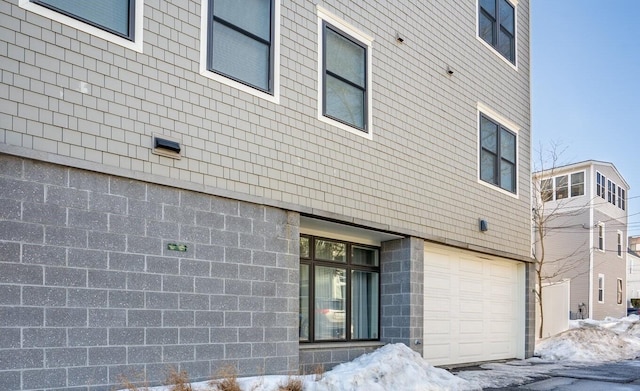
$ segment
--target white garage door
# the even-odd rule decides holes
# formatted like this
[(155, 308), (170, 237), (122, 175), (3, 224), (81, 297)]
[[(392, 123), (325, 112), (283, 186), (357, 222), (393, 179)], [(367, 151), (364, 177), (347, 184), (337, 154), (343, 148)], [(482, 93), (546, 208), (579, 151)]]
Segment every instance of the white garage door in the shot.
[(431, 245), (425, 248), (424, 299), (424, 343), (423, 356), (433, 365), (443, 365), (469, 363), (512, 358), (524, 358), (524, 267), (522, 263), (444, 247)]

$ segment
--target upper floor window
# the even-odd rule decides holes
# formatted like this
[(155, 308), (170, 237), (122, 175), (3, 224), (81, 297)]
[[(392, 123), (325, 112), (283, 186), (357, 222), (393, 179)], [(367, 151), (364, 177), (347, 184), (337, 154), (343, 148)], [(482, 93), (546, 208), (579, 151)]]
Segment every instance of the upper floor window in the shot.
[(596, 185), (597, 195), (601, 197), (601, 198), (623, 210), (626, 210), (626, 190), (609, 179), (606, 179), (606, 177), (598, 172), (596, 172)]
[(605, 228), (603, 223), (600, 223), (597, 225), (598, 229), (598, 250), (601, 251), (605, 251)]
[(584, 195), (584, 176), (585, 174), (583, 170), (579, 172), (542, 179), (540, 191), (542, 201), (544, 202), (564, 199), (570, 197), (576, 197)]
[(517, 167), (516, 160), (516, 134), (499, 123), (486, 116), (486, 115), (480, 112), (480, 179), (512, 193), (516, 193), (516, 171)]
[(623, 304), (623, 280), (619, 278), (617, 280), (617, 304)]
[(605, 278), (603, 274), (599, 274), (598, 277), (598, 302), (603, 303), (604, 301), (604, 288), (605, 290), (604, 282), (604, 278)]
[(504, 0), (479, 0), (478, 15), (478, 36), (513, 64), (515, 64), (516, 58), (515, 10), (515, 6), (510, 1)]
[(143, 22), (142, 18), (143, 8), (143, 0), (19, 0), (20, 7), (74, 28), (137, 51), (142, 52), (142, 44)]
[(623, 249), (623, 237), (622, 232), (618, 231), (617, 234), (617, 255), (618, 257), (622, 257)]
[(30, 0), (35, 3), (97, 27), (118, 35), (130, 40), (134, 39), (134, 30), (135, 0)]
[(348, 131), (371, 138), (371, 42), (371, 38), (349, 26), (343, 21), (318, 7), (320, 44), (319, 84), (319, 117), (322, 121), (330, 123)]
[(210, 17), (209, 32), (208, 68), (212, 71), (266, 92), (272, 92), (273, 56), (273, 0), (211, 0), (209, 8)]
[(379, 280), (380, 268), (378, 248), (335, 240), (308, 236), (300, 236), (300, 271), (299, 340), (304, 342), (374, 340), (379, 339), (379, 304), (380, 294)]

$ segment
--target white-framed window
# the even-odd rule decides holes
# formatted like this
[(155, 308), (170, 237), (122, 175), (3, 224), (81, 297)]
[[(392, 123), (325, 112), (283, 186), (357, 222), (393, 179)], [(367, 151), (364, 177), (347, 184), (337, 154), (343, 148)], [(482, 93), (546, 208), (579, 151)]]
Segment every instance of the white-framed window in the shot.
[(623, 252), (624, 243), (623, 238), (623, 234), (621, 231), (617, 231), (617, 256), (621, 258), (622, 258)]
[(583, 171), (573, 173), (560, 175), (555, 177), (545, 178), (541, 180), (541, 198), (543, 202), (555, 200), (560, 200), (571, 197), (584, 196), (585, 176), (585, 172)]
[(478, 20), (477, 38), (507, 61), (511, 65), (516, 66), (516, 58), (517, 46), (516, 39), (517, 17), (517, 0), (478, 0), (477, 7)]
[(319, 62), (318, 69), (318, 116), (319, 120), (370, 139), (372, 138), (372, 84), (371, 80), (372, 46), (373, 38), (351, 26), (345, 21), (317, 5), (318, 21)]
[(623, 280), (620, 278), (618, 278), (617, 281), (617, 304), (619, 305), (623, 304)]
[(518, 167), (517, 163), (518, 149), (518, 140), (517, 136), (519, 129), (516, 125), (502, 117), (484, 105), (478, 103), (478, 129), (479, 145), (478, 170), (480, 182), (489, 184), (498, 188), (511, 195), (517, 195)]
[(598, 247), (597, 245), (598, 250), (604, 252), (605, 250), (605, 227), (604, 223), (599, 223), (597, 224), (598, 234)]
[(597, 195), (601, 197), (602, 199), (606, 199), (606, 177), (599, 172), (596, 172), (596, 183)]
[(224, 84), (275, 103), (279, 103), (280, 87), (280, 0), (202, 0), (201, 19), (200, 74)]
[(627, 209), (626, 208), (626, 192), (624, 188), (620, 187), (619, 186), (618, 199), (618, 206), (623, 210)]
[(143, 52), (143, 13), (144, 7), (143, 0), (19, 0), (19, 6), (26, 10), (95, 36), (138, 52)]
[(605, 283), (605, 277), (603, 274), (599, 274), (598, 277), (598, 302), (600, 303), (604, 303)]

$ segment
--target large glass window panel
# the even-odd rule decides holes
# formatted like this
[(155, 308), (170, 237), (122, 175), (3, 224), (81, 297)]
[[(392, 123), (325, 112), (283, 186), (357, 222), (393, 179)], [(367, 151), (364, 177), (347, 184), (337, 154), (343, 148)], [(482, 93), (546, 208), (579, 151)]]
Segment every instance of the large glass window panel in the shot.
[(365, 102), (365, 95), (363, 90), (354, 87), (328, 75), (326, 77), (326, 110), (325, 114), (329, 116), (360, 128), (364, 128)]
[(310, 336), (309, 333), (309, 326), (311, 321), (310, 317), (309, 308), (310, 299), (309, 292), (310, 282), (309, 278), (310, 276), (309, 271), (310, 267), (306, 264), (301, 264), (300, 267), (299, 292), (300, 299), (299, 312), (299, 339), (302, 341), (308, 341)]
[(541, 191), (540, 189), (542, 201), (545, 202), (552, 200), (553, 200), (553, 184), (551, 179), (543, 179), (541, 182)]
[(501, 177), (500, 186), (504, 189), (513, 192), (515, 191), (515, 165), (509, 162), (503, 160), (500, 167)]
[(271, 0), (213, 0), (213, 11), (215, 16), (237, 27), (266, 41), (270, 41), (271, 29)]
[(495, 9), (496, 4), (495, 0), (480, 0), (480, 4), (483, 10), (490, 15), (495, 17), (496, 14)]
[(346, 306), (346, 269), (331, 267), (315, 266), (315, 313), (314, 332), (315, 340), (332, 340), (345, 338), (346, 322), (345, 308)]
[(504, 56), (509, 60), (513, 61), (514, 55), (513, 50), (514, 44), (512, 36), (508, 34), (501, 30), (500, 33), (499, 41), (497, 49)]
[(581, 196), (584, 195), (584, 172), (578, 172), (580, 173), (575, 173), (571, 174), (571, 197)]
[(132, 25), (135, 0), (31, 0), (35, 3), (108, 31), (115, 33), (128, 39), (133, 40), (133, 30)]
[(557, 200), (563, 199), (568, 197), (568, 176), (566, 175), (562, 175), (564, 176), (559, 176), (555, 178), (555, 187), (556, 191), (555, 195)]
[(515, 163), (516, 159), (516, 139), (515, 135), (504, 129), (501, 132), (500, 145), (501, 143), (501, 157), (507, 160), (512, 163)]
[(480, 177), (483, 180), (493, 184), (497, 184), (496, 173), (497, 156), (490, 152), (483, 149), (481, 152), (481, 168), (480, 166), (481, 173)]
[(379, 326), (379, 280), (378, 273), (359, 271), (352, 271), (351, 289), (352, 293), (351, 298), (351, 317), (352, 339), (377, 339)]
[(326, 68), (327, 70), (356, 85), (364, 89), (365, 83), (365, 57), (366, 53), (365, 48), (327, 28), (326, 33)]
[(315, 242), (315, 258), (318, 259), (343, 263), (346, 262), (346, 244), (344, 243), (331, 241), (327, 240), (317, 239)]
[(501, 27), (505, 29), (513, 35), (515, 33), (514, 10), (512, 6), (505, 0), (500, 0), (500, 21)]
[(300, 237), (300, 257), (303, 258), (310, 258), (310, 238), (308, 237)]
[(495, 153), (498, 153), (497, 147), (498, 125), (486, 118), (487, 117), (481, 116), (481, 141), (482, 147), (486, 149)]
[(213, 27), (212, 64), (214, 70), (238, 80), (260, 88), (266, 91), (269, 87), (269, 65), (270, 50), (269, 46), (264, 44), (236, 31), (218, 23), (214, 23)]
[(379, 266), (378, 250), (376, 249), (364, 247), (353, 245), (352, 248), (352, 264), (371, 266)]

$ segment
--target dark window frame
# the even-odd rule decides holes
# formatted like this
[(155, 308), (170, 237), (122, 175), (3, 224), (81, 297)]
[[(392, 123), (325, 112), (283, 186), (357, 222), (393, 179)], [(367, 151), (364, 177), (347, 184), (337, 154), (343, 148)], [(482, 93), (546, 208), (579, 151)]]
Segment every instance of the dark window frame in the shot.
[[(214, 4), (215, 0), (208, 0), (207, 31), (207, 70), (257, 90), (271, 95), (275, 94), (275, 27), (275, 18), (276, 4), (275, 2), (280, 0), (268, 0), (270, 4), (270, 15), (269, 26), (270, 29), (269, 42), (260, 37), (235, 25), (234, 24), (219, 17), (214, 14)], [(267, 89), (258, 86), (234, 76), (213, 68), (213, 56), (214, 58), (213, 48), (214, 36), (213, 31), (214, 23), (218, 23), (257, 42), (268, 45), (269, 49), (268, 74), (268, 85)]]
[[(516, 7), (510, 0), (495, 0), (494, 6), (495, 14), (493, 14), (488, 10), (482, 6), (482, 1), (478, 0), (478, 35), (481, 39), (492, 47), (501, 55), (510, 62), (515, 65), (516, 63), (516, 51), (517, 47), (516, 42), (516, 33), (517, 27), (516, 14)], [(513, 11), (512, 19), (513, 17), (514, 31), (512, 32), (508, 30), (500, 21), (501, 10), (500, 5), (501, 1), (507, 3)], [(489, 20), (492, 26), (492, 38), (490, 42), (485, 39), (480, 32), (481, 24), (481, 16), (483, 16)], [(510, 47), (509, 56), (508, 56), (500, 50), (500, 32), (510, 37)]]
[[(308, 265), (308, 301), (307, 305), (308, 311), (308, 339), (299, 338), (299, 343), (304, 344), (312, 344), (332, 342), (375, 341), (380, 341), (381, 321), (381, 278), (380, 248), (375, 246), (335, 239), (304, 234), (300, 234), (300, 238), (307, 238), (309, 241), (309, 257), (303, 257), (301, 253), (299, 261), (301, 265)], [(345, 337), (337, 339), (324, 339), (316, 340), (315, 335), (315, 266), (328, 267), (333, 267), (345, 269), (346, 280), (345, 293)], [(377, 273), (378, 277), (378, 306), (377, 311), (378, 321), (376, 334), (378, 338), (364, 339), (353, 339), (351, 329), (352, 307), (352, 295), (351, 291), (352, 285), (351, 271), (361, 271)], [(345, 262), (332, 261), (321, 259), (316, 259), (316, 246), (315, 244), (317, 240), (324, 240), (339, 243), (344, 243), (346, 246), (346, 257)], [(373, 266), (362, 265), (352, 263), (352, 250), (354, 246), (372, 249), (377, 251), (378, 257), (378, 266)], [(299, 325), (299, 335), (301, 334), (300, 323)], [(299, 307), (302, 308), (302, 302)]]
[(46, 0), (29, 0), (33, 3), (56, 12), (92, 26), (115, 35), (133, 42), (135, 39), (135, 19), (136, 15), (135, 11), (136, 7), (136, 1), (142, 1), (140, 0), (128, 0), (128, 20), (127, 27), (128, 31), (127, 34), (118, 31), (90, 20), (74, 14), (66, 10), (61, 9), (53, 5), (47, 3)]
[[(365, 133), (369, 133), (369, 125), (368, 121), (369, 109), (369, 92), (368, 88), (369, 84), (368, 66), (369, 45), (355, 38), (341, 29), (324, 20), (322, 22), (322, 49), (323, 53), (322, 60), (322, 115), (326, 117), (350, 127), (354, 128)], [(363, 87), (346, 79), (334, 72), (328, 70), (326, 62), (327, 54), (327, 29), (358, 46), (364, 50), (364, 67), (363, 72), (364, 76)], [(327, 75), (335, 78), (342, 82), (363, 92), (363, 110), (362, 114), (363, 122), (363, 128), (357, 125), (331, 115), (327, 113)]]
[[(498, 187), (503, 190), (511, 193), (517, 195), (518, 186), (517, 182), (518, 162), (518, 134), (512, 131), (497, 121), (480, 111), (479, 126), (480, 147), (479, 160), (479, 167), (480, 171), (479, 176), (482, 181)], [(482, 143), (482, 136), (483, 132), (482, 123), (483, 118), (497, 126), (496, 143), (496, 151), (492, 151), (484, 146)], [(514, 136), (514, 161), (512, 162), (503, 157), (501, 145), (501, 138), (504, 131)], [(493, 175), (495, 182), (482, 178), (482, 150), (494, 156), (493, 169)], [(502, 186), (501, 170), (503, 161), (507, 162), (513, 165), (514, 168), (511, 180), (513, 184), (513, 189), (509, 189)]]

